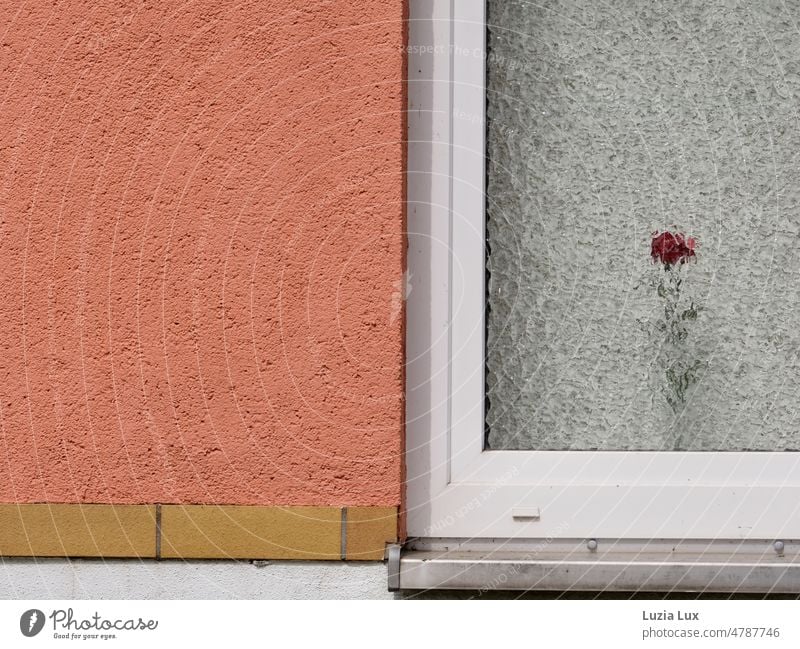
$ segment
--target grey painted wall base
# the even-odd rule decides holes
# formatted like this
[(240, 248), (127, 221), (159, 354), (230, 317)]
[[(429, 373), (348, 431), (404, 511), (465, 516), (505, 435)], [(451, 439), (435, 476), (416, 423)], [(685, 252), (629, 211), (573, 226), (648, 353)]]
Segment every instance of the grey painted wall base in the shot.
[(198, 561), (159, 561), (80, 559), (26, 559), (0, 559), (0, 599), (392, 599), (393, 595), (387, 591), (387, 568), (383, 562), (298, 562)]

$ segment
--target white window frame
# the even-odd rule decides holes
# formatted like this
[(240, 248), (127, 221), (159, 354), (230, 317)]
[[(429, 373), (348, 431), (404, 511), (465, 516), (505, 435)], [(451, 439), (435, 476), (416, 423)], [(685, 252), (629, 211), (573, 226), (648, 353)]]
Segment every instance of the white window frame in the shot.
[(484, 451), (484, 432), (485, 169), (485, 10), (483, 0), (411, 0), (408, 54), (409, 81), (408, 209), (410, 290), (407, 307), (407, 525), (409, 535), (438, 547), (453, 547), (447, 540), (508, 544), (510, 539), (534, 543), (542, 539), (684, 540), (751, 541), (772, 545), (776, 539), (800, 540), (800, 453), (549, 451)]

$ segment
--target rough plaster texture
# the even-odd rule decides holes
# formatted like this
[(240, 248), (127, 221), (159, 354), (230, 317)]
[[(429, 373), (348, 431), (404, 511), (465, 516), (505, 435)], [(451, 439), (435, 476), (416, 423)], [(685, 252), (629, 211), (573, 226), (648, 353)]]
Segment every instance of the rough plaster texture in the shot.
[(0, 268), (0, 501), (241, 503), (245, 504), (397, 505), (400, 500), (402, 411), (402, 296), (398, 294), (403, 262), (403, 4), (402, 0), (190, 2), (69, 2), (23, 3), (0, 16), (0, 243), (4, 260)]
[[(800, 173), (797, 162), (800, 149), (800, 36), (800, 1), (686, 0), (663, 2), (560, 0), (544, 4), (499, 0), (489, 3), (489, 178), (490, 306), (488, 342), (489, 443), (492, 448), (587, 449), (662, 449), (677, 425), (690, 450), (800, 449), (797, 414), (800, 367), (797, 315), (800, 302)], [(686, 289), (703, 309), (691, 326), (685, 350), (703, 365), (677, 422), (652, 380), (664, 375), (657, 359), (664, 340), (651, 331), (664, 306), (649, 283), (657, 269), (649, 262), (650, 234), (668, 228), (686, 232), (699, 240), (697, 262), (683, 268)]]
[(329, 562), (249, 562), (221, 561), (183, 562), (173, 561), (157, 562), (82, 560), (62, 560), (5, 559), (0, 566), (0, 599), (299, 599), (393, 599), (392, 593), (387, 590), (387, 568), (383, 562), (357, 563)]

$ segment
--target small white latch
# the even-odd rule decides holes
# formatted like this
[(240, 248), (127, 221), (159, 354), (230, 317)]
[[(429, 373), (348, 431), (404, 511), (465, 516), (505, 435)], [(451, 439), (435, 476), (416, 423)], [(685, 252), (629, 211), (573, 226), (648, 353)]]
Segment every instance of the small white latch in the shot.
[(512, 518), (516, 520), (525, 521), (536, 520), (540, 520), (540, 508), (536, 507), (521, 507), (521, 508), (512, 508)]

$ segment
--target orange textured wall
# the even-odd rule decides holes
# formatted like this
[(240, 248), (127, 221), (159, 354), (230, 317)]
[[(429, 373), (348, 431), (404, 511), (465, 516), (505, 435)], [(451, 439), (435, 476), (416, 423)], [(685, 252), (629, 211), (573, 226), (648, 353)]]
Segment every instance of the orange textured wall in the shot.
[(0, 18), (0, 241), (2, 246), (0, 320), (0, 502), (187, 502), (257, 504), (396, 505), (401, 491), (403, 190), (403, 0), (257, 0), (177, 2), (37, 1), (8, 5)]

